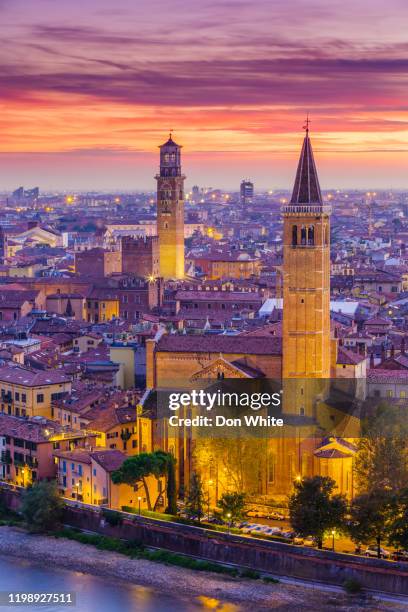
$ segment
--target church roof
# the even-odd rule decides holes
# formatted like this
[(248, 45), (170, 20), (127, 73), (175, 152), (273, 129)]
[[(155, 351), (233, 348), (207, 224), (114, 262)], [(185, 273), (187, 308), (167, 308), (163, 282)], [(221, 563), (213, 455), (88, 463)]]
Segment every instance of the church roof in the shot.
[(304, 204), (323, 204), (321, 192), (309, 134), (308, 128), (306, 128), (306, 133), (303, 144), (297, 170), (294, 187), (291, 200), (291, 205)]

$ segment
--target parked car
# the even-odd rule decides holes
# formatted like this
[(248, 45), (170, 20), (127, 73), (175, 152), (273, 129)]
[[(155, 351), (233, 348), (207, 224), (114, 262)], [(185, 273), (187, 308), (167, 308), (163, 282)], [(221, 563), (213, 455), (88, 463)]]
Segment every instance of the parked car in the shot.
[[(378, 553), (377, 546), (375, 545), (370, 545), (366, 548), (365, 555), (365, 556), (370, 557), (378, 557)], [(381, 547), (380, 548), (380, 558), (390, 558), (391, 555), (389, 551)]]
[(296, 536), (295, 532), (288, 530), (284, 531), (282, 531), (281, 534), (282, 537), (292, 540), (294, 540), (295, 536)]
[(275, 511), (273, 511), (269, 513), (268, 516), (269, 519), (282, 521), (285, 519), (284, 515), (279, 512)]
[(316, 546), (316, 541), (314, 537), (312, 536), (306, 536), (308, 537), (304, 538), (303, 545), (306, 546), (312, 547)]
[(263, 530), (263, 533), (265, 533), (265, 535), (275, 536), (279, 536), (281, 535), (281, 531), (279, 527), (268, 527), (267, 525), (266, 529)]
[(408, 562), (408, 551), (402, 550), (397, 550), (392, 554), (392, 558), (396, 561), (403, 561)]
[(303, 545), (304, 541), (304, 538), (301, 536), (297, 534), (296, 534), (293, 539), (293, 543), (297, 545)]

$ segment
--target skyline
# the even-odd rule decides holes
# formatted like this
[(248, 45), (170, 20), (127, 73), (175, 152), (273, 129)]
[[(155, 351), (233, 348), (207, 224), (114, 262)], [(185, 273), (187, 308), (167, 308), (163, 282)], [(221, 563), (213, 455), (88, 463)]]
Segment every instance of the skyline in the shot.
[(312, 137), (323, 188), (405, 188), (408, 159), (408, 112), (402, 101), (407, 82), (408, 50), (404, 35), (408, 24), (408, 9), (402, 0), (391, 0), (387, 16), (380, 1), (342, 2), (342, 11), (318, 1), (293, 0), (273, 3), (258, 0), (255, 5), (237, 1), (215, 3), (210, 0), (194, 4), (194, 15), (189, 13), (187, 2), (176, 0), (169, 12), (163, 0), (152, 2), (119, 0), (113, 10), (110, 0), (74, 1), (64, 8), (48, 0), (37, 0), (28, 6), (20, 0), (0, 2), (3, 25), (3, 56), (0, 63), (1, 102), (0, 189), (13, 189), (19, 184), (38, 184), (44, 189), (153, 189), (159, 149), (170, 128), (183, 148), (183, 166), (188, 183), (237, 190), (241, 178), (250, 177), (258, 189), (292, 188), (293, 172), (306, 112), (310, 112)]

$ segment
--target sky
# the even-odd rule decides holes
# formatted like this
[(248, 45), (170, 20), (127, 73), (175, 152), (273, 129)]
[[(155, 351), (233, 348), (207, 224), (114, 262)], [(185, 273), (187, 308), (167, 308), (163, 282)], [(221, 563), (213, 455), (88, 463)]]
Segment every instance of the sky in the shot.
[(408, 1), (402, 0), (193, 0), (0, 0), (0, 190), (37, 185), (44, 189), (154, 190), (159, 146), (172, 130), (176, 141), (183, 146), (183, 168), (188, 177), (187, 184), (237, 189), (242, 178), (252, 178), (257, 189), (291, 188), (303, 135), (302, 128), (307, 112), (311, 120), (311, 134), (322, 188), (408, 188)]

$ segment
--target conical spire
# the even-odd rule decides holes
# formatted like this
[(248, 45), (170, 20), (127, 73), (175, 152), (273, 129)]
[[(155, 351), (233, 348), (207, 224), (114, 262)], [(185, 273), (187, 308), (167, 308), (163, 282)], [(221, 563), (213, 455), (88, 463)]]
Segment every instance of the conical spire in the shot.
[(298, 165), (291, 201), (291, 205), (314, 204), (318, 204), (322, 205), (323, 203), (320, 187), (311, 144), (309, 136), (309, 119), (307, 119), (305, 128), (306, 132)]

